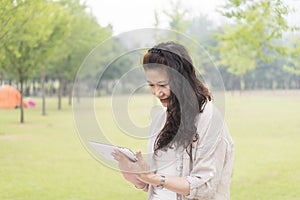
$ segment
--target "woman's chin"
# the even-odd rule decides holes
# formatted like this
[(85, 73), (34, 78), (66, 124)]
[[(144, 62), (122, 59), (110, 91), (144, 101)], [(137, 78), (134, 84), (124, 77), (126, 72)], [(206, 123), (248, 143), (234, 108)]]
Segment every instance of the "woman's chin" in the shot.
[(166, 103), (162, 103), (163, 108), (164, 107), (167, 107), (167, 101)]

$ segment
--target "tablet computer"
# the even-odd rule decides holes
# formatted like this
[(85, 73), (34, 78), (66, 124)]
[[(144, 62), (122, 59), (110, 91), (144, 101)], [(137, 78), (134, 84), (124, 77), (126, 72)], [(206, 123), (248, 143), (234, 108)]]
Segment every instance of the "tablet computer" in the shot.
[(121, 147), (107, 144), (95, 142), (93, 141), (88, 142), (91, 144), (91, 145), (100, 155), (108, 160), (117, 162), (111, 154), (115, 149), (117, 149), (126, 155), (132, 162), (136, 162), (138, 160), (134, 153), (129, 149), (125, 147)]

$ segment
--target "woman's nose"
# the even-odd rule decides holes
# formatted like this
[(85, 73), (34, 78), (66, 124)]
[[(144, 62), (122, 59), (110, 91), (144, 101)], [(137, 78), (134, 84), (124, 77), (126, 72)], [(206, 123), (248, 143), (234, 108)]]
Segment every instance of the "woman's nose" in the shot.
[(163, 93), (162, 92), (160, 88), (158, 87), (156, 87), (154, 93), (154, 95), (158, 97), (162, 96)]

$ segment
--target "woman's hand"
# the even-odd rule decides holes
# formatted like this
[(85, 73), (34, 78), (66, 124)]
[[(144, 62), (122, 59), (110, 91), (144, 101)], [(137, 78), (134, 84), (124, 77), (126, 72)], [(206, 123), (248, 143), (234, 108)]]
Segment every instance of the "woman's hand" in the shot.
[(144, 160), (139, 150), (136, 154), (138, 160), (137, 162), (133, 162), (124, 154), (120, 151), (116, 149), (112, 154), (112, 155), (117, 162), (118, 160), (118, 164), (124, 178), (128, 181), (132, 183), (138, 188), (144, 188), (147, 184), (138, 178), (138, 174), (148, 171), (149, 168), (147, 164)]
[(137, 173), (137, 176), (138, 180), (139, 180), (143, 182), (148, 183), (148, 180), (149, 176), (154, 175), (154, 174), (150, 172), (149, 166), (142, 156), (141, 151), (137, 151), (139, 152), (136, 152), (136, 156), (138, 159), (137, 164), (139, 165), (140, 169), (139, 173)]

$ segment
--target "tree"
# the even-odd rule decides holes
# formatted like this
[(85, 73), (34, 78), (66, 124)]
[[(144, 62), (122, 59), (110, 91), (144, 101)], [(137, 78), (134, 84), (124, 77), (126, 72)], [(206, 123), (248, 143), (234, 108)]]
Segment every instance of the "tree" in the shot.
[(184, 33), (187, 29), (189, 25), (189, 20), (186, 19), (188, 12), (188, 10), (184, 9), (182, 9), (181, 1), (179, 0), (175, 1), (170, 1), (171, 5), (171, 9), (170, 11), (164, 10), (163, 13), (167, 16), (169, 17), (169, 27), (173, 30), (175, 30), (179, 32)]
[(292, 39), (292, 44), (293, 48), (290, 50), (289, 54), (289, 58), (288, 60), (289, 62), (290, 63), (284, 66), (284, 70), (288, 72), (297, 76), (300, 76), (300, 58), (299, 60), (300, 52), (300, 38), (299, 36), (297, 37), (296, 35), (296, 37)]
[(202, 45), (206, 47), (212, 47), (217, 45), (217, 40), (212, 36), (216, 34), (220, 31), (219, 28), (214, 24), (215, 23), (206, 16), (208, 15), (204, 15), (200, 13), (200, 15), (192, 18), (189, 24), (189, 26), (187, 30), (187, 33), (190, 35), (197, 41)]
[(40, 67), (40, 72), (39, 70), (41, 85), (42, 107), (42, 115), (46, 115), (46, 103), (45, 84), (45, 80), (47, 73), (47, 72), (51, 67), (51, 63), (50, 65), (51, 60), (61, 58), (61, 54), (60, 56), (54, 55), (58, 48), (59, 49), (65, 40), (69, 37), (71, 29), (71, 21), (72, 17), (70, 11), (65, 7), (58, 3), (55, 4), (60, 7), (59, 12), (58, 9), (55, 13), (55, 17), (52, 22), (53, 26), (53, 31), (49, 38), (48, 39), (48, 43), (44, 46), (46, 50), (50, 53), (48, 53), (48, 57), (42, 61), (41, 60)]
[[(219, 42), (218, 46), (214, 49), (219, 53), (220, 56), (216, 63), (220, 66), (224, 66), (227, 67), (229, 72), (239, 76), (241, 84), (241, 90), (243, 90), (244, 86), (243, 78), (246, 73), (255, 69), (259, 60), (266, 62), (272, 62), (278, 55), (285, 56), (288, 50), (288, 47), (276, 42), (282, 38), (284, 33), (296, 29), (293, 27), (289, 27), (285, 17), (292, 11), (282, 0), (255, 0), (251, 1), (241, 0), (228, 0), (227, 4), (219, 11), (230, 20), (230, 24), (223, 26), (222, 34), (217, 34), (216, 38)], [(273, 52), (270, 54), (266, 55), (265, 52)]]
[[(56, 2), (52, 2), (28, 0), (26, 1), (11, 1), (8, 3), (10, 10), (12, 10), (10, 17), (10, 26), (7, 27), (8, 33), (3, 43), (4, 60), (2, 64), (6, 72), (15, 77), (15, 78), (20, 84), (20, 91), (22, 95), (21, 102), (23, 102), (24, 84), (29, 78), (33, 76), (34, 72), (38, 71), (41, 65), (49, 56), (52, 52), (57, 40), (61, 40), (64, 35), (64, 32), (57, 35), (58, 30), (56, 24), (56, 14), (61, 11), (61, 6), (60, 8)], [(24, 123), (24, 113), (23, 104), (21, 103), (20, 110), (21, 114), (19, 122)], [(50, 43), (49, 42), (50, 39), (55, 40)], [(57, 38), (53, 35), (59, 36)]]
[(75, 78), (76, 73), (85, 58), (95, 46), (105, 39), (111, 36), (111, 29), (108, 27), (101, 27), (98, 23), (94, 16), (90, 13), (86, 12), (86, 6), (78, 1), (67, 1), (62, 4), (69, 9), (72, 16), (70, 24), (70, 34), (64, 41), (57, 50), (55, 58), (50, 62), (51, 66), (50, 73), (53, 77), (57, 78), (59, 82), (58, 103), (58, 109), (61, 109), (62, 106), (61, 101), (63, 94), (63, 88), (68, 87), (69, 99), (69, 104), (71, 104), (71, 100), (72, 84)]
[(283, 66), (283, 70), (289, 73), (294, 76), (295, 76), (297, 83), (296, 82), (297, 86), (296, 86), (299, 90), (300, 86), (300, 58), (299, 60), (300, 52), (300, 41), (299, 32), (294, 38), (293, 36), (291, 43), (292, 47), (289, 52), (288, 62)]
[[(199, 44), (197, 50), (197, 54), (202, 58), (199, 58), (202, 67), (206, 67), (204, 66), (207, 65), (207, 67), (211, 67), (211, 60), (208, 56), (208, 55), (216, 57), (218, 56), (216, 51), (211, 51), (211, 47), (212, 48), (218, 45), (218, 41), (212, 36), (219, 33), (220, 33), (220, 28), (215, 25), (214, 22), (209, 19), (206, 15), (200, 14), (200, 15), (193, 18), (192, 19), (189, 26), (187, 30), (187, 33)], [(207, 52), (208, 53), (203, 53), (203, 52)]]
[[(185, 34), (190, 24), (190, 20), (188, 18), (188, 10), (183, 8), (181, 0), (170, 0), (170, 6), (171, 4), (170, 10), (166, 9), (163, 9), (162, 12), (168, 19), (168, 29), (169, 27), (172, 31), (179, 32), (169, 35), (166, 36), (168, 40), (173, 40), (178, 41), (181, 39), (180, 34)], [(158, 11), (155, 11), (155, 27), (158, 27), (160, 23), (159, 14), (158, 16)], [(157, 42), (166, 40), (161, 35), (159, 40)]]

